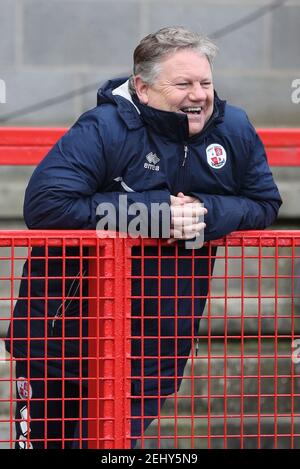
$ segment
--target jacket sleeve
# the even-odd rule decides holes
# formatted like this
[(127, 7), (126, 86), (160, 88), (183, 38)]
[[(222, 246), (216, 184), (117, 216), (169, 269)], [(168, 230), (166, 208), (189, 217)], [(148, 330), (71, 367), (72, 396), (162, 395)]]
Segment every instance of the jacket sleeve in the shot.
[[(118, 192), (106, 192), (103, 188), (107, 182), (107, 164), (103, 142), (99, 130), (99, 123), (96, 117), (89, 112), (83, 115), (74, 125), (57, 143), (37, 167), (32, 175), (25, 193), (24, 208), (24, 219), (29, 229), (96, 229), (100, 220), (107, 215), (106, 209), (110, 210), (111, 223), (107, 228), (119, 230), (119, 220), (123, 220), (121, 229), (126, 229), (130, 223), (139, 214), (137, 210), (128, 215), (129, 207), (138, 203), (147, 208), (147, 213), (143, 212), (142, 216), (147, 217), (146, 224), (150, 231), (151, 219), (151, 207), (154, 203), (158, 204), (165, 203), (170, 207), (170, 193), (166, 190), (158, 190), (126, 193)], [(160, 212), (156, 211), (158, 225), (162, 221)], [(120, 194), (122, 196), (120, 205)]]
[(249, 156), (245, 176), (242, 182), (240, 191), (238, 195), (218, 195), (203, 193), (192, 193), (203, 202), (208, 211), (205, 217), (206, 228), (204, 236), (206, 240), (216, 239), (226, 235), (233, 231), (242, 230), (263, 229), (272, 224), (276, 219), (282, 201), (268, 164), (264, 147), (254, 128), (253, 127), (254, 136), (251, 154)]

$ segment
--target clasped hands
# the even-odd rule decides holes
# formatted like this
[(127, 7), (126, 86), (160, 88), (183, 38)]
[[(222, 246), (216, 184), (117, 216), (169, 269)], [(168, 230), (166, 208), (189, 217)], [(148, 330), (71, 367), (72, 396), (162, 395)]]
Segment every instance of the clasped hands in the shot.
[(170, 231), (171, 237), (167, 242), (169, 245), (179, 239), (184, 240), (188, 240), (197, 237), (206, 226), (205, 222), (200, 221), (207, 212), (207, 209), (203, 205), (196, 197), (184, 195), (181, 191), (175, 196), (171, 196), (171, 227)]

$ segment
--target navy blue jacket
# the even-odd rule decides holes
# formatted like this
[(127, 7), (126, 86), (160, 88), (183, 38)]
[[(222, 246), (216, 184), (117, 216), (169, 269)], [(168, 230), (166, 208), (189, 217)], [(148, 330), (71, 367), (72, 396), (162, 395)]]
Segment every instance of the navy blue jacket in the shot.
[[(262, 229), (274, 222), (281, 204), (281, 199), (269, 168), (262, 143), (244, 111), (220, 100), (216, 93), (213, 114), (201, 133), (189, 138), (187, 117), (183, 114), (160, 111), (141, 104), (129, 95), (125, 78), (107, 82), (98, 93), (98, 106), (84, 114), (56, 144), (34, 171), (26, 191), (24, 206), (24, 217), (29, 229), (95, 229), (100, 218), (97, 208), (100, 203), (112, 203), (119, 215), (119, 210), (128, 211), (128, 206), (134, 202), (142, 202), (148, 207), (149, 227), (151, 226), (151, 202), (170, 203), (170, 195), (180, 192), (198, 197), (208, 210), (205, 220), (205, 240), (216, 239), (236, 230)], [(138, 338), (132, 341), (132, 354), (137, 357), (132, 363), (132, 373), (138, 377), (141, 373), (141, 354), (148, 356), (143, 366), (145, 375), (151, 377), (143, 383), (140, 379), (133, 380), (133, 394), (139, 394), (142, 385), (145, 394), (158, 394), (158, 369), (164, 378), (161, 383), (160, 394), (168, 394), (178, 387), (192, 342), (186, 337), (196, 333), (208, 290), (207, 277), (212, 266), (207, 262), (207, 246), (196, 250), (193, 260), (190, 256), (191, 252), (182, 245), (179, 249), (180, 260), (165, 258), (160, 265), (162, 279), (144, 279), (145, 300), (139, 298), (142, 286), (139, 278), (132, 281), (132, 294), (138, 298), (132, 301), (132, 334)], [(62, 282), (59, 278), (63, 268), (58, 258), (61, 250), (52, 248), (49, 253), (54, 259), (48, 262), (48, 317), (45, 329), (45, 280), (30, 280), (31, 294), (30, 312), (31, 318), (30, 336), (40, 338), (47, 336), (47, 353), (51, 358), (62, 354), (61, 342), (51, 338), (61, 336)], [(28, 351), (24, 339), (28, 333), (28, 321), (20, 319), (27, 317), (28, 267), (26, 262), (14, 316), (19, 319), (14, 324), (13, 335), (16, 339), (12, 351), (15, 356), (25, 356)], [(65, 308), (65, 336), (78, 337), (80, 328), (76, 317), (87, 315), (87, 303), (81, 304), (76, 300), (69, 299)], [(66, 281), (64, 291), (75, 297), (78, 289), (76, 278), (80, 271), (79, 261), (71, 258), (67, 261), (67, 275), (72, 278)], [(44, 261), (33, 259), (43, 254), (43, 248), (33, 248), (30, 276), (43, 277), (46, 267)], [(158, 276), (158, 267), (156, 262), (134, 260), (132, 273), (138, 276), (143, 266), (145, 275)], [(74, 339), (65, 342), (64, 357), (78, 357), (78, 345)], [(40, 356), (46, 345), (42, 339), (31, 343), (30, 352), (32, 357)], [(127, 194), (128, 205), (121, 208), (118, 203), (120, 194)], [(141, 330), (141, 309), (146, 317), (143, 321), (144, 341), (138, 340)], [(73, 362), (64, 374), (74, 375), (78, 372)], [(159, 329), (164, 338), (159, 345), (156, 339)], [(163, 248), (172, 258), (173, 246)], [(75, 248), (68, 248), (68, 256), (78, 253)], [(204, 280), (189, 278), (193, 272)], [(177, 271), (179, 278), (176, 285), (173, 277)], [(161, 295), (170, 297), (157, 300), (159, 290)], [(163, 359), (156, 359), (159, 348)], [(176, 342), (173, 338), (175, 332), (180, 337)], [(83, 293), (87, 293), (87, 285), (83, 284)], [(82, 270), (89, 271), (86, 261)], [(173, 376), (176, 369), (177, 381), (169, 377)], [(146, 248), (153, 254), (156, 248)], [(175, 354), (181, 356), (176, 364)], [(181, 299), (174, 298), (175, 290)], [(54, 360), (53, 369), (59, 368)], [(192, 291), (196, 299), (192, 302)]]

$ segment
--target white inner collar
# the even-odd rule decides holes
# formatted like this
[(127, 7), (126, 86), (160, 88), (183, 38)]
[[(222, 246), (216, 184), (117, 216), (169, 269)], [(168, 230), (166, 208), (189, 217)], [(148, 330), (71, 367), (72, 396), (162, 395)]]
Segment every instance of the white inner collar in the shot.
[(123, 83), (123, 84), (116, 88), (112, 91), (112, 94), (116, 96), (121, 96), (130, 101), (133, 106), (134, 106), (138, 113), (139, 115), (140, 113), (140, 112), (138, 108), (134, 103), (132, 99), (132, 97), (129, 91), (129, 80)]

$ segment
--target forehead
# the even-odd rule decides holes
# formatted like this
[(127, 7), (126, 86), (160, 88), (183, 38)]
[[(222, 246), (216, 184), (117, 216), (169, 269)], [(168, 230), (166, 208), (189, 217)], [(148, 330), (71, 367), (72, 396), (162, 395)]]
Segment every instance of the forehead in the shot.
[(206, 56), (199, 53), (193, 50), (186, 49), (178, 51), (167, 56), (161, 63), (161, 71), (159, 75), (162, 79), (164, 77), (173, 78), (184, 75), (189, 75), (196, 78), (211, 77), (212, 74), (211, 67)]

